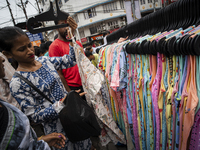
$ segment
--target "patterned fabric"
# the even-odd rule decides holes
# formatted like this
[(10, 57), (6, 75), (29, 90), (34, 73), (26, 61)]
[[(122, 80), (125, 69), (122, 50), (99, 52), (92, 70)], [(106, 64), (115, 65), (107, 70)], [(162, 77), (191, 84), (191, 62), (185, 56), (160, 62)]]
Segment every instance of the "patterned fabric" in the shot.
[[(123, 134), (117, 126), (112, 117), (108, 107), (103, 101), (102, 99), (108, 98), (110, 97), (105, 97), (104, 98), (105, 94), (101, 95), (102, 91), (105, 91), (105, 89), (102, 85), (106, 85), (106, 81), (101, 73), (89, 60), (80, 50), (76, 44), (74, 42), (75, 48), (74, 46), (76, 57), (76, 59), (82, 81), (83, 88), (86, 93), (87, 91), (86, 98), (88, 103), (93, 106), (94, 109), (98, 117), (98, 119), (105, 125), (100, 125), (103, 126), (107, 132), (106, 136), (105, 134), (100, 136), (101, 144), (104, 146), (110, 142), (111, 140), (116, 144), (119, 142), (125, 144), (126, 142)], [(102, 57), (101, 54), (100, 57)]]
[(188, 98), (186, 105), (186, 108), (184, 121), (184, 125), (183, 130), (184, 128), (183, 137), (183, 145), (182, 149), (184, 150), (187, 149), (187, 141), (190, 134), (191, 129), (194, 123), (195, 111), (196, 108), (199, 100), (197, 95), (196, 82), (196, 57), (194, 56), (190, 56), (191, 60), (191, 81), (189, 89)]
[(167, 146), (167, 131), (166, 116), (166, 105), (167, 99), (168, 83), (168, 59), (166, 59), (166, 71), (164, 77), (164, 83), (165, 91), (163, 95), (163, 117), (162, 115), (163, 120), (162, 123), (163, 121), (162, 128), (162, 150), (165, 150)]
[(200, 108), (196, 114), (194, 121), (194, 124), (192, 128), (191, 137), (190, 143), (189, 150), (199, 150), (200, 148)]
[[(5, 148), (12, 150), (16, 149), (25, 150), (50, 150), (50, 148), (47, 143), (42, 140), (38, 141), (37, 142), (37, 137), (35, 133), (30, 126), (29, 120), (28, 119), (25, 114), (20, 111), (20, 110), (4, 101), (0, 100), (0, 103), (4, 106), (5, 106), (8, 112), (8, 118), (9, 122), (7, 127), (6, 132), (0, 144), (0, 149), (7, 149)], [(11, 132), (12, 132), (12, 134), (8, 133)]]
[(186, 105), (185, 103), (187, 99), (188, 95), (187, 85), (189, 85), (190, 81), (190, 57), (187, 57), (187, 68), (186, 68), (187, 70), (186, 77), (182, 93), (181, 98), (180, 106), (179, 110), (180, 118), (180, 128), (179, 132), (180, 130), (179, 145), (179, 150), (181, 150), (182, 146), (183, 136), (182, 138), (183, 134), (182, 134), (184, 123), (183, 124), (184, 120), (184, 115), (185, 105)]
[(4, 64), (3, 62), (5, 71), (5, 77), (1, 79), (0, 80), (0, 99), (1, 99), (11, 104), (20, 109), (21, 109), (19, 105), (15, 99), (15, 97), (14, 99), (10, 92), (9, 84), (15, 71), (13, 67), (10, 64), (5, 56), (0, 52), (0, 56), (4, 58), (5, 60)]
[(187, 69), (186, 65), (187, 67), (187, 57), (186, 55), (185, 62), (184, 64), (183, 57), (184, 56), (180, 56), (179, 61), (180, 59), (180, 68), (179, 72), (180, 74), (179, 89), (178, 93), (175, 95), (175, 99), (176, 109), (177, 116), (176, 131), (176, 142), (175, 140), (176, 144), (175, 142), (176, 146), (176, 150), (178, 150), (180, 145), (179, 146), (180, 128), (180, 115), (179, 111), (180, 105), (181, 96), (184, 84), (186, 77)]
[[(36, 123), (43, 123), (44, 127), (45, 134), (49, 134), (55, 132), (62, 133), (65, 135), (63, 128), (57, 115), (64, 106), (64, 104), (59, 105), (59, 100), (65, 97), (67, 93), (58, 75), (57, 70), (68, 68), (75, 65), (75, 54), (73, 48), (71, 47), (69, 55), (65, 55), (62, 57), (41, 57), (37, 59), (43, 66), (34, 72), (30, 72), (16, 71), (20, 74), (26, 78), (30, 81), (41, 91), (50, 98), (50, 100), (55, 104), (52, 104), (35, 91), (29, 85), (19, 78), (14, 75), (12, 79), (10, 85), (11, 92), (14, 98), (17, 100), (21, 107), (23, 112), (28, 116), (30, 120), (34, 121)], [(65, 149), (90, 149), (91, 145), (90, 139), (83, 141), (78, 142), (74, 144), (67, 139), (66, 142)]]
[(154, 81), (152, 87), (152, 94), (153, 92), (152, 97), (154, 106), (156, 121), (156, 150), (157, 150), (161, 149), (159, 148), (160, 146), (160, 118), (158, 106), (157, 100), (158, 98), (158, 93), (159, 95), (158, 89), (160, 89), (160, 85), (162, 73), (162, 59), (160, 54), (158, 52), (157, 55), (157, 73)]
[(179, 70), (179, 61), (178, 56), (176, 56), (176, 60), (175, 64), (176, 68), (175, 85), (171, 96), (172, 104), (173, 121), (172, 127), (172, 131), (174, 131), (172, 134), (172, 149), (175, 149), (176, 145), (175, 146), (176, 131), (177, 117), (176, 110), (177, 108), (175, 102), (175, 95), (177, 94), (178, 90), (179, 81), (180, 77), (178, 70)]
[[(197, 95), (200, 101), (200, 57), (198, 56), (196, 56), (196, 81), (197, 91)], [(200, 103), (199, 101), (196, 109), (196, 112), (194, 113), (197, 113), (200, 107)]]

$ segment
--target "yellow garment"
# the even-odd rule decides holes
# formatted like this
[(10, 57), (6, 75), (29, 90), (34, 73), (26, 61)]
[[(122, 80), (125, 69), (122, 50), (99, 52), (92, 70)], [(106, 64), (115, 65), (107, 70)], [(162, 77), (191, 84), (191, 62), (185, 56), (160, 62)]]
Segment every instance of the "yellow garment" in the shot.
[(95, 58), (95, 59), (91, 61), (94, 66), (96, 67), (98, 63), (98, 61), (99, 55), (97, 54), (93, 54)]
[(146, 123), (144, 110), (143, 95), (142, 81), (143, 77), (142, 75), (143, 71), (142, 69), (143, 67), (142, 58), (140, 55), (141, 64), (140, 68), (140, 72), (139, 87), (139, 96), (142, 108), (143, 117), (145, 118), (143, 118), (144, 122), (144, 128), (146, 132)]

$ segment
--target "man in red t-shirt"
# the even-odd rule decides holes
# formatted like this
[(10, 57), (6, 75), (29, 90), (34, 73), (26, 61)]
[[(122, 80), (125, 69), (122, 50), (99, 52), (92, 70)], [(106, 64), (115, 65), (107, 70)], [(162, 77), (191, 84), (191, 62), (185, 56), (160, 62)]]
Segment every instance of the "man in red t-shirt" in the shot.
[[(59, 70), (58, 73), (65, 87), (68, 92), (72, 90), (76, 90), (81, 89), (81, 92), (83, 92), (81, 80), (77, 65), (74, 65), (76, 66), (67, 69)], [(70, 42), (68, 41), (66, 37), (68, 34), (68, 27), (63, 27), (65, 28), (61, 28), (57, 29), (58, 33), (58, 38), (50, 45), (49, 50), (49, 56), (52, 57), (60, 57), (66, 54), (69, 54), (69, 50), (70, 50), (69, 46)], [(72, 30), (72, 32), (76, 29), (77, 25), (75, 21), (70, 17), (68, 17), (67, 22), (71, 28)], [(62, 24), (66, 24), (66, 20), (58, 20), (60, 21), (55, 21), (55, 24), (58, 25)], [(77, 45), (78, 44), (82, 47), (81, 43), (77, 41)]]

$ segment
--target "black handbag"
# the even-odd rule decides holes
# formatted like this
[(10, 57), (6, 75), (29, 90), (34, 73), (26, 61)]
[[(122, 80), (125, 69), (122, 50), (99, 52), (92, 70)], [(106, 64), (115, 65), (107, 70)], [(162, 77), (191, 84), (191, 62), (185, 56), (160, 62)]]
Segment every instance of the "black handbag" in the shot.
[[(70, 91), (64, 101), (65, 107), (60, 111), (59, 116), (61, 123), (66, 134), (66, 135), (71, 142), (76, 142), (84, 140), (88, 138), (90, 138), (90, 136), (99, 136), (101, 132), (101, 129), (96, 119), (96, 115), (94, 113), (93, 109), (88, 105), (86, 101), (81, 98), (79, 94), (74, 91)], [(25, 81), (28, 84), (43, 97), (53, 104), (53, 102), (42, 92), (34, 85), (28, 80), (21, 75), (15, 72), (15, 74), (14, 75)]]

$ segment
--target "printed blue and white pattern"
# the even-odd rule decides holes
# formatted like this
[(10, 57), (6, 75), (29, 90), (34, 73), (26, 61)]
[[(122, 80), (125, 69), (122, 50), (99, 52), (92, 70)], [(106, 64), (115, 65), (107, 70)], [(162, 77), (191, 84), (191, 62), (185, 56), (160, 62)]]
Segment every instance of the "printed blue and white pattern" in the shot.
[[(70, 47), (69, 55), (65, 55), (62, 57), (40, 57), (36, 60), (42, 63), (42, 67), (34, 72), (30, 72), (16, 71), (20, 74), (26, 78), (30, 81), (51, 100), (55, 104), (52, 104), (44, 98), (34, 90), (25, 82), (18, 77), (14, 76), (13, 77), (10, 84), (11, 93), (20, 105), (23, 112), (28, 116), (30, 120), (34, 121), (36, 123), (42, 123), (44, 126), (44, 130), (45, 134), (49, 134), (55, 132), (63, 133), (65, 135), (63, 128), (58, 117), (58, 114), (65, 104), (59, 105), (59, 100), (65, 97), (67, 93), (56, 70), (66, 69), (75, 65), (76, 64), (75, 59), (75, 55), (74, 51), (72, 47)], [(66, 143), (65, 150), (74, 150), (72, 149), (81, 150), (86, 150), (90, 149), (91, 145), (90, 139), (83, 141), (78, 142), (74, 144), (67, 139)]]
[(30, 126), (29, 120), (28, 119), (25, 114), (20, 111), (19, 109), (8, 103), (0, 99), (0, 103), (7, 109), (8, 113), (8, 122), (9, 122), (4, 136), (0, 144), (0, 149), (6, 149), (11, 150), (15, 149), (26, 150), (51, 150), (47, 143), (42, 140), (38, 141), (37, 142), (37, 137), (35, 133)]

